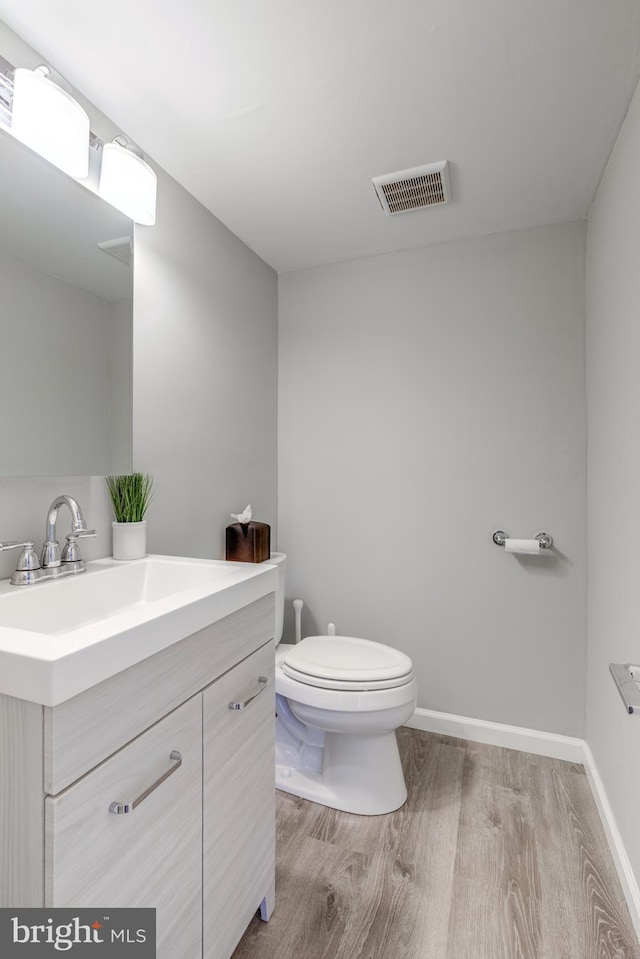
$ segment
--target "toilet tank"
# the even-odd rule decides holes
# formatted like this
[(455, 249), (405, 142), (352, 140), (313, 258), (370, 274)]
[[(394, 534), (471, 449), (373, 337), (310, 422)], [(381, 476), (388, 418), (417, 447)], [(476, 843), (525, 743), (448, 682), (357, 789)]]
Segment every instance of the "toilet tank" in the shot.
[(285, 553), (274, 552), (270, 554), (269, 564), (277, 566), (279, 575), (279, 583), (276, 592), (276, 610), (275, 639), (276, 645), (281, 642), (283, 631), (285, 592), (286, 569), (287, 557)]

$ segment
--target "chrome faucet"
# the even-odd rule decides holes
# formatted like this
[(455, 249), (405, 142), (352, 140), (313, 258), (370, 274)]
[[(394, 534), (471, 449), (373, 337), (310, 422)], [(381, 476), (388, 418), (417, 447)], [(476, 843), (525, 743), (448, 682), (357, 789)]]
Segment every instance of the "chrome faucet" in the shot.
[[(33, 541), (0, 543), (0, 551), (17, 548), (21, 549), (15, 571), (10, 580), (11, 585), (31, 585), (53, 578), (82, 572), (86, 569), (79, 550), (77, 540), (81, 537), (92, 537), (96, 535), (95, 530), (89, 530), (79, 505), (73, 497), (66, 495), (60, 495), (54, 500), (48, 511), (46, 535), (40, 560), (38, 558)], [(59, 508), (64, 505), (68, 506), (72, 516), (72, 533), (66, 537), (66, 544), (61, 553), (57, 537), (57, 523)]]
[[(46, 537), (41, 554), (41, 565), (43, 569), (52, 569), (68, 563), (81, 564), (82, 568), (70, 569), (67, 572), (79, 572), (84, 571), (84, 564), (81, 558), (77, 542), (78, 537), (95, 537), (95, 530), (88, 530), (87, 525), (78, 502), (72, 497), (68, 495), (60, 495), (54, 500), (49, 508), (47, 519)], [(68, 507), (72, 516), (72, 533), (66, 537), (66, 544), (61, 555), (60, 548), (57, 538), (57, 522), (59, 510), (64, 504)]]

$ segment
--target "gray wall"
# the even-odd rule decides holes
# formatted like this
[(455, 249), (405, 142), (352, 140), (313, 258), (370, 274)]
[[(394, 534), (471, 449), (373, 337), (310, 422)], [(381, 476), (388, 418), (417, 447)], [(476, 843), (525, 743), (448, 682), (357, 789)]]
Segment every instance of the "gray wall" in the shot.
[(132, 300), (116, 300), (110, 304), (109, 351), (109, 395), (110, 399), (109, 422), (109, 448), (107, 463), (124, 465), (110, 465), (109, 472), (128, 472), (132, 461), (132, 315)]
[[(0, 286), (4, 319), (0, 360), (0, 379), (4, 396), (16, 405), (13, 413), (0, 417), (0, 472), (6, 475), (38, 473), (46, 461), (51, 473), (68, 472), (70, 462), (78, 465), (78, 472), (106, 471), (108, 467), (110, 400), (110, 338), (111, 306), (106, 300), (20, 261), (0, 250)], [(73, 422), (73, 429), (59, 429), (60, 419)], [(22, 361), (27, 355), (30, 362), (26, 365)], [(59, 411), (56, 417), (54, 408), (58, 403)]]
[(637, 167), (640, 154), (640, 93), (636, 93), (589, 217), (587, 252), (587, 369), (589, 428), (588, 446), (589, 512), (589, 629), (587, 707), (587, 740), (590, 745), (636, 876), (640, 878), (640, 832), (637, 824), (640, 777), (639, 753), (640, 722), (626, 714), (608, 673), (608, 662), (640, 662), (640, 504), (640, 225), (640, 186)]
[(134, 311), (134, 468), (152, 472), (159, 491), (149, 514), (148, 541), (151, 552), (224, 558), (224, 528), (231, 520), (229, 515), (252, 503), (255, 518), (276, 525), (277, 284), (276, 274), (171, 178), (159, 171), (157, 222), (154, 227), (135, 229)]
[[(586, 575), (585, 571), (584, 223), (574, 223), (410, 251), (280, 276), (279, 459), (279, 547), (289, 553), (288, 596), (306, 600), (304, 633), (323, 630), (331, 619), (339, 631), (394, 644), (413, 657), (420, 689), (419, 706), (578, 736), (583, 734), (584, 708)], [(556, 539), (555, 555), (518, 560), (491, 543), (491, 534), (498, 526), (519, 538), (547, 529)]]
[(0, 251), (0, 285), (4, 323), (0, 359), (1, 394), (11, 403), (11, 414), (0, 417), (0, 474), (7, 475), (78, 472), (85, 473), (127, 469), (131, 461), (130, 391), (131, 365), (131, 300), (110, 302)]

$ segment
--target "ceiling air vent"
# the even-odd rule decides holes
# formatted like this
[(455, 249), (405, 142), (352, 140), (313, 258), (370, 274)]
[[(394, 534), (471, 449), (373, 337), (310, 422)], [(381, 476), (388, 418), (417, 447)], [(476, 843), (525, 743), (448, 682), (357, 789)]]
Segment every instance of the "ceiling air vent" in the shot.
[(373, 178), (373, 184), (383, 210), (387, 215), (406, 212), (429, 206), (440, 205), (449, 202), (451, 198), (448, 165), (447, 160), (435, 163)]

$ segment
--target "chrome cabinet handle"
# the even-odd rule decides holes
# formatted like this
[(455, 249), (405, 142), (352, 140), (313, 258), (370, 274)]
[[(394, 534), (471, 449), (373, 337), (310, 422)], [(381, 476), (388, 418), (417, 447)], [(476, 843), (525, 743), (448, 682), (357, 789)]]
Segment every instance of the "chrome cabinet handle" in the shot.
[(268, 682), (267, 677), (261, 676), (258, 679), (258, 688), (242, 701), (233, 701), (229, 702), (228, 707), (229, 710), (242, 710), (265, 689)]
[(153, 792), (172, 775), (175, 773), (182, 763), (182, 756), (179, 751), (173, 750), (170, 754), (169, 758), (173, 761), (174, 765), (169, 769), (149, 787), (134, 800), (131, 802), (112, 802), (109, 807), (109, 812), (115, 814), (130, 814)]

